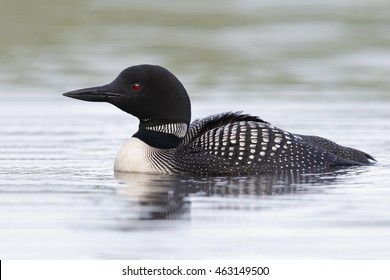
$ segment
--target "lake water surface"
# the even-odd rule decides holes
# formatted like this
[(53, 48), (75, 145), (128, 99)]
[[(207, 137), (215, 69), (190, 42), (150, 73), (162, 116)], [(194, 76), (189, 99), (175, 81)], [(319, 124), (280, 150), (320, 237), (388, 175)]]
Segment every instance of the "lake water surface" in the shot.
[[(23, 259), (251, 259), (259, 258), (312, 259), (390, 259), (390, 253), (390, 26), (390, 5), (385, 1), (330, 1), (315, 5), (308, 1), (216, 1), (187, 2), (170, 0), (158, 5), (153, 1), (26, 1), (22, 4), (6, 0), (0, 16), (0, 258)], [(140, 63), (160, 64), (174, 72), (187, 88), (192, 101), (193, 119), (224, 111), (242, 111), (257, 115), (279, 127), (295, 133), (319, 135), (372, 154), (379, 161), (375, 165), (339, 170), (332, 173), (285, 177), (260, 176), (222, 177), (174, 176), (113, 173), (113, 162), (120, 145), (137, 130), (137, 120), (108, 104), (82, 102), (63, 97), (62, 92), (84, 87), (108, 83), (125, 67)]]

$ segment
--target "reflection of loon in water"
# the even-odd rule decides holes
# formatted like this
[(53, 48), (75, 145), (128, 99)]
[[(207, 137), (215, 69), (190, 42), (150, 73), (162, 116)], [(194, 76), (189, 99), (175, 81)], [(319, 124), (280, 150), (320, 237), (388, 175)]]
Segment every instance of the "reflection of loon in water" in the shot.
[[(273, 175), (267, 175), (248, 177), (190, 177), (183, 175), (169, 175), (137, 173), (116, 172), (114, 176), (125, 184), (125, 188), (119, 190), (120, 194), (127, 197), (131, 201), (135, 200), (138, 206), (140, 219), (160, 220), (161, 219), (188, 219), (191, 205), (191, 199), (195, 197), (200, 198), (204, 197), (204, 202), (209, 197), (222, 198), (221, 202), (224, 209), (237, 209), (237, 203), (231, 204), (232, 200), (226, 201), (222, 199), (229, 198), (237, 198), (252, 197), (268, 195), (280, 195), (301, 192), (317, 192), (322, 190), (312, 186), (317, 184), (328, 185), (336, 181), (339, 175), (344, 175), (350, 173), (357, 173), (359, 169), (353, 169), (348, 172), (341, 170), (330, 173), (305, 175), (292, 173), (277, 176)], [(249, 205), (239, 205), (247, 208)]]
[(132, 199), (136, 199), (141, 212), (139, 217), (142, 219), (180, 219), (179, 215), (185, 214), (189, 208), (189, 202), (188, 197), (189, 191), (186, 184), (182, 182), (180, 176), (173, 176), (157, 174), (131, 173), (116, 172), (114, 177), (125, 183), (126, 187), (122, 193), (124, 195)]

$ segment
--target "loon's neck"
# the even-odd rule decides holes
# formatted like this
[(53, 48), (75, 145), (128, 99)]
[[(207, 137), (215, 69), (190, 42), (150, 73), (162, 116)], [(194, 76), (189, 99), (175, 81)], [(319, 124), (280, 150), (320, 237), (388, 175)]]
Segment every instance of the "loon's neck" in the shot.
[(166, 123), (162, 122), (158, 123), (149, 121), (141, 121), (139, 126), (139, 130), (132, 136), (141, 140), (145, 143), (152, 147), (160, 149), (167, 149), (176, 148), (180, 144), (184, 137), (188, 129), (188, 124), (183, 122), (168, 122)]

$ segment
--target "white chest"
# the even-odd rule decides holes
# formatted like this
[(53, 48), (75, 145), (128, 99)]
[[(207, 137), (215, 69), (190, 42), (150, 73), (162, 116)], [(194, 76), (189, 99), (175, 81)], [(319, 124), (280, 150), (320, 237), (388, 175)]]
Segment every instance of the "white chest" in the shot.
[(123, 144), (118, 153), (115, 160), (114, 170), (120, 172), (129, 172), (152, 173), (168, 173), (170, 172), (153, 161), (158, 152), (158, 150), (148, 145), (139, 139), (134, 137), (133, 136), (130, 140)]

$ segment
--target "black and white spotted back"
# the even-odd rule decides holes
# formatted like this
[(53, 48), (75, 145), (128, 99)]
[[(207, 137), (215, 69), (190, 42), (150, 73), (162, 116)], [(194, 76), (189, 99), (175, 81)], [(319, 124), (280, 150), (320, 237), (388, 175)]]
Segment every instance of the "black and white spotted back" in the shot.
[(275, 127), (256, 117), (234, 113), (226, 113), (212, 116), (205, 119), (197, 120), (191, 124), (189, 131), (175, 154), (175, 161), (179, 170), (218, 174), (229, 173), (257, 174), (259, 173), (285, 171), (306, 173), (326, 171), (334, 165), (338, 165), (342, 162), (346, 165), (352, 164), (351, 160), (341, 158), (334, 154), (305, 141), (304, 136), (296, 135)]

